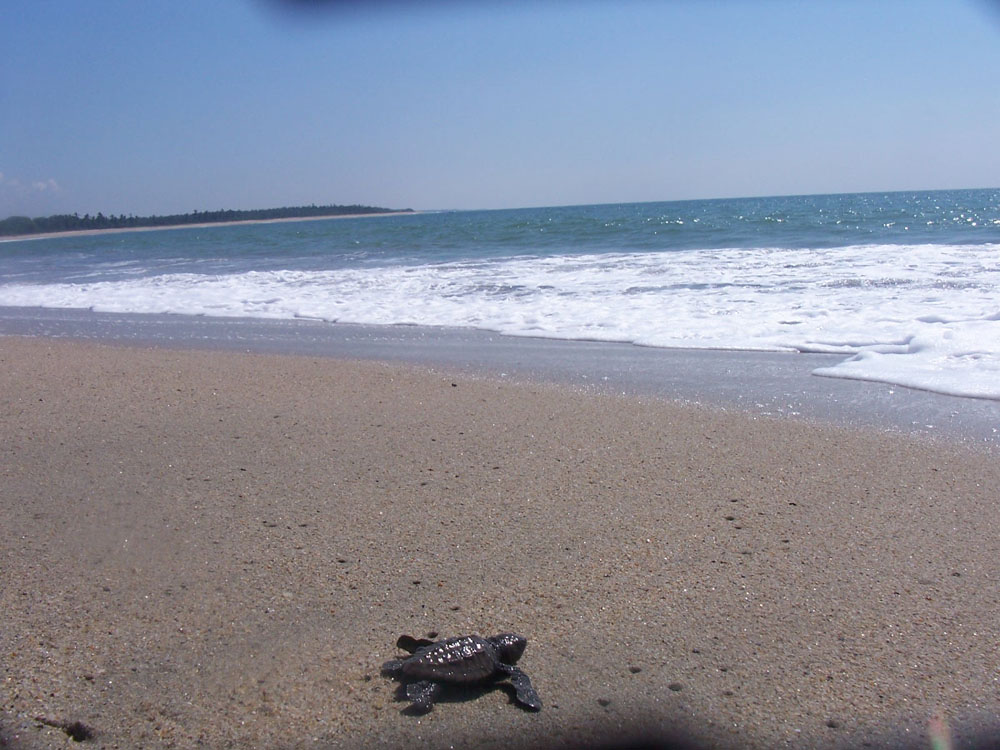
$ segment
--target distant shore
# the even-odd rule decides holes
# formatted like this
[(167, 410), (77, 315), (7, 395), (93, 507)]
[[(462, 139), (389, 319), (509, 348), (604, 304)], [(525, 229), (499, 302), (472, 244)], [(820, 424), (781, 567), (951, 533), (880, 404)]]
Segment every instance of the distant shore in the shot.
[(326, 215), (328, 216), (288, 217), (268, 219), (255, 219), (219, 222), (205, 222), (157, 226), (133, 227), (78, 230), (0, 236), (0, 243), (5, 242), (68, 237), (112, 234), (198, 228), (314, 221), (407, 215), (417, 215), (420, 211), (388, 211), (382, 212)]

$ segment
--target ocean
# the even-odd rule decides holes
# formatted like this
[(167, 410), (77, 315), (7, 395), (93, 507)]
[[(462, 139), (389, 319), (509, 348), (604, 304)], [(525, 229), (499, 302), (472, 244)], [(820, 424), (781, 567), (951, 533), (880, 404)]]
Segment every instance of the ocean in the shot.
[(387, 216), (169, 229), (0, 242), (0, 307), (88, 308), (95, 311), (284, 319), (303, 318), (339, 323), (477, 328), (507, 335), (627, 343), (650, 347), (834, 353), (844, 359), (814, 371), (815, 375), (877, 381), (958, 396), (1000, 400), (1000, 189), (731, 199), (480, 211), (443, 211)]

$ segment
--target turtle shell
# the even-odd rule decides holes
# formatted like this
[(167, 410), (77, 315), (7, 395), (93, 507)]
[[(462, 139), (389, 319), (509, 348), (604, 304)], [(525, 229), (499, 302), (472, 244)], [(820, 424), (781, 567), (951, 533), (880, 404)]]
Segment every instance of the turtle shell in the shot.
[(469, 683), (484, 680), (495, 675), (498, 662), (497, 648), (486, 639), (473, 635), (453, 638), (437, 642), (417, 649), (410, 658), (404, 661), (401, 668), (403, 675), (414, 680), (430, 680), (457, 683)]

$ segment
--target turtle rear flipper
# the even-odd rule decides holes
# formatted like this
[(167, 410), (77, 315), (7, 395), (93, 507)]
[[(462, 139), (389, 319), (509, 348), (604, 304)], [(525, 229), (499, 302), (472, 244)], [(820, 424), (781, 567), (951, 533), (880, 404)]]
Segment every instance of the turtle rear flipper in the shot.
[(420, 713), (425, 713), (431, 710), (433, 704), (440, 695), (442, 688), (440, 684), (429, 680), (424, 680), (408, 684), (405, 689), (407, 699), (411, 701), (411, 708)]
[(396, 644), (397, 648), (412, 654), (419, 648), (431, 645), (435, 642), (426, 638), (416, 638), (407, 634), (399, 635)]
[(516, 693), (516, 700), (523, 706), (533, 711), (539, 711), (542, 707), (542, 703), (537, 693), (531, 684), (529, 677), (517, 667), (508, 665), (501, 664), (498, 668), (507, 673), (509, 680), (515, 689)]
[(388, 676), (398, 676), (402, 674), (402, 668), (405, 660), (395, 659), (384, 663), (381, 668), (381, 674)]

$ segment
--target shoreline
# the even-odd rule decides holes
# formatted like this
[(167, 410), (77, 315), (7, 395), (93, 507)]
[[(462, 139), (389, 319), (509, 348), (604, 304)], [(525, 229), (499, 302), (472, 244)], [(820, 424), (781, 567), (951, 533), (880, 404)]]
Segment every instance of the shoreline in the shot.
[(200, 349), (301, 355), (405, 363), (513, 381), (552, 383), (602, 392), (708, 405), (764, 417), (779, 416), (956, 441), (1000, 451), (1000, 401), (951, 396), (871, 381), (815, 376), (811, 371), (843, 361), (843, 355), (695, 349), (661, 349), (627, 344), (508, 336), (475, 329), (410, 326), (374, 326), (306, 320), (235, 318), (157, 314), (98, 313), (91, 310), (0, 307), (0, 335), (63, 337), (185, 350)]
[[(83, 722), (103, 746), (488, 747), (590, 747), (632, 736), (693, 738), (701, 747), (927, 746), (929, 716), (941, 710), (966, 744), (1000, 726), (994, 673), (1000, 540), (994, 504), (1000, 469), (993, 457), (965, 447), (875, 431), (525, 381), (511, 382), (425, 366), (318, 356), (159, 348), (137, 343), (10, 337), (0, 339), (0, 388), (4, 420), (0, 594), (5, 680), (0, 683), (0, 733), (13, 748), (65, 747), (66, 735), (53, 724)], [(379, 670), (398, 634), (521, 631), (530, 641), (521, 663), (545, 703), (538, 714), (518, 710), (503, 689), (445, 701), (424, 717), (406, 716)]]
[(342, 214), (327, 216), (293, 217), (216, 222), (208, 222), (160, 226), (75, 230), (32, 234), (0, 236), (0, 242), (5, 242), (71, 237), (167, 230), (207, 228), (214, 227), (282, 223), (336, 219), (348, 219), (419, 214), (421, 211), (390, 211), (385, 212), (354, 214)]

